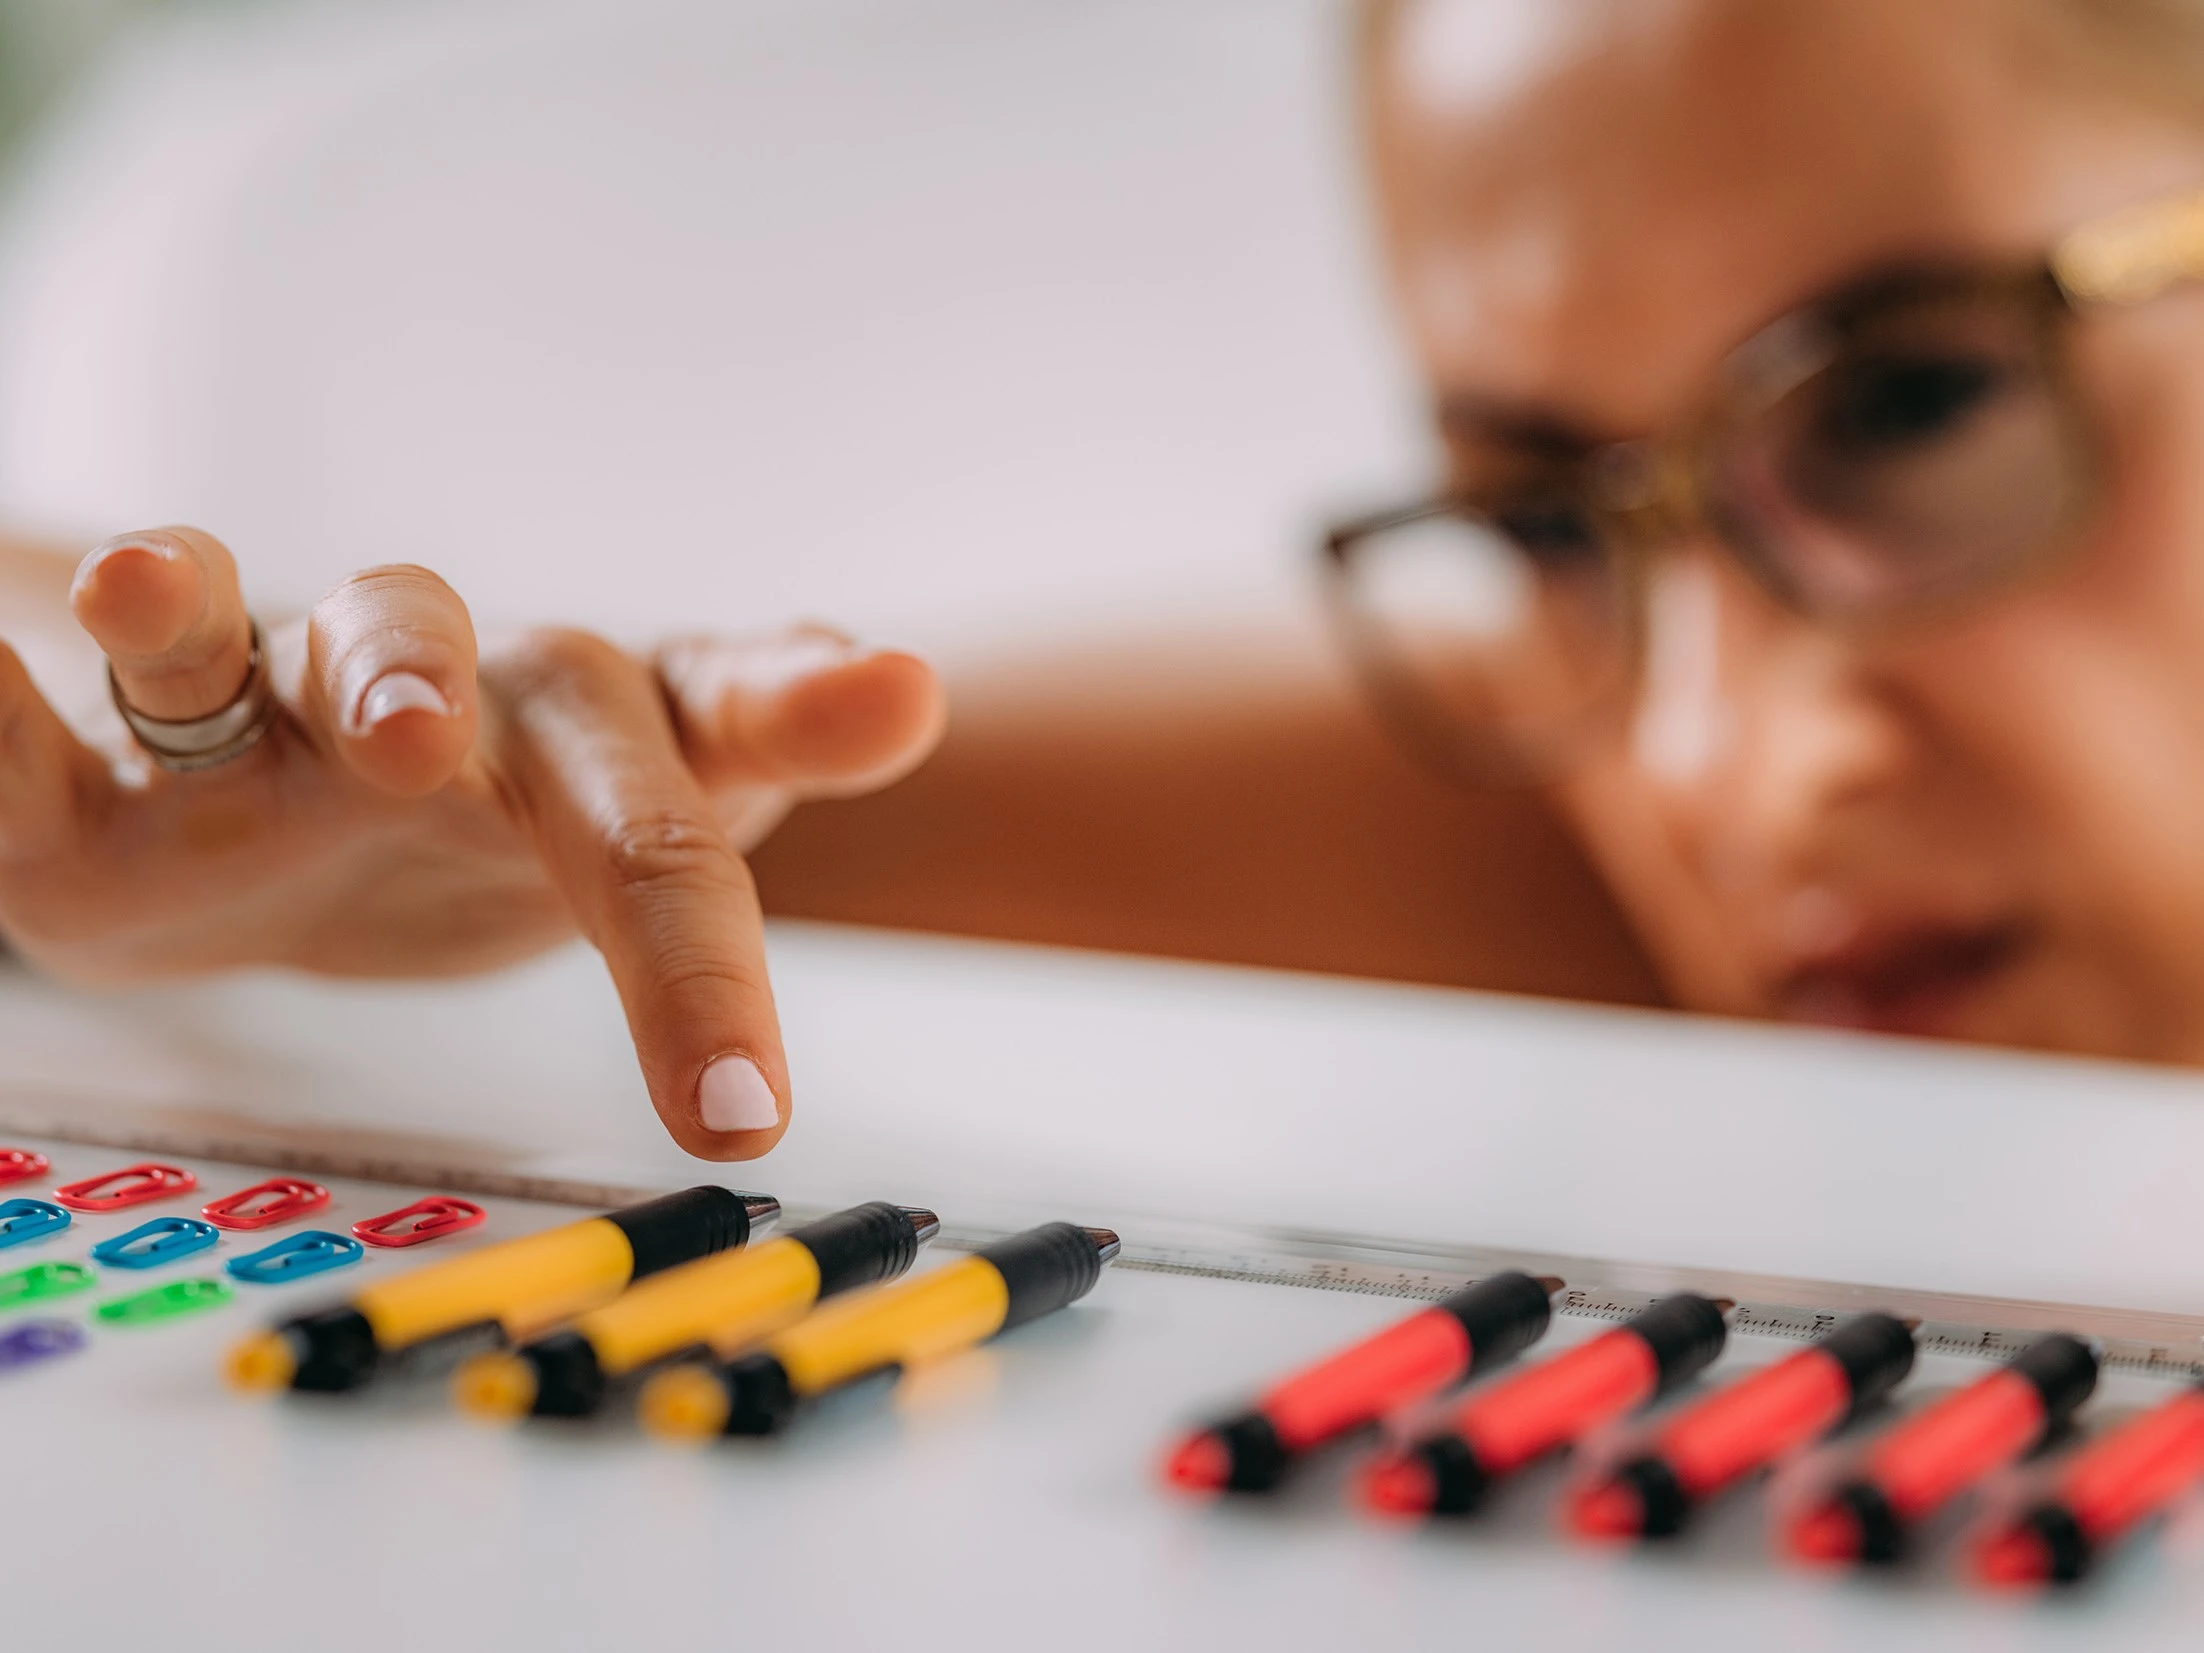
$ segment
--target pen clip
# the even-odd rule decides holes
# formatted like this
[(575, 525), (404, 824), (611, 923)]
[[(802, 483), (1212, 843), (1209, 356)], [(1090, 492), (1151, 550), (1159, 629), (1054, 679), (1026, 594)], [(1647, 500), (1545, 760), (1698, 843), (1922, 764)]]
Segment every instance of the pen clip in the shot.
[(328, 1205), (331, 1196), (325, 1187), (300, 1177), (278, 1176), (253, 1185), (203, 1206), (202, 1216), (221, 1228), (246, 1231), (272, 1226)]
[(394, 1248), (415, 1245), (482, 1224), (486, 1217), (484, 1209), (471, 1202), (447, 1196), (429, 1196), (393, 1211), (353, 1224), (350, 1232), (361, 1241), (377, 1247)]
[(168, 1197), (196, 1188), (198, 1179), (190, 1170), (148, 1161), (56, 1188), (55, 1201), (78, 1212), (101, 1213)]
[(0, 1148), (0, 1184), (31, 1179), (41, 1176), (50, 1169), (50, 1163), (46, 1156), (27, 1149), (13, 1148)]
[(150, 1268), (193, 1254), (217, 1243), (220, 1234), (211, 1224), (190, 1218), (170, 1216), (152, 1219), (122, 1234), (97, 1243), (89, 1252), (93, 1260), (107, 1267), (134, 1270)]

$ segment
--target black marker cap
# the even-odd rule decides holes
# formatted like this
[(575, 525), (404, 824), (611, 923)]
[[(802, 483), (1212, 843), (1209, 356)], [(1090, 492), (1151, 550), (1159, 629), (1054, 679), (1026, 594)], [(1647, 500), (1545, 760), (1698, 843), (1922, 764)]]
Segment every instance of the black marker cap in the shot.
[(1663, 1299), (1630, 1318), (1622, 1327), (1644, 1341), (1654, 1354), (1659, 1375), (1656, 1393), (1663, 1393), (1707, 1368), (1721, 1353), (1726, 1343), (1727, 1327), (1723, 1308), (1712, 1300), (1694, 1293), (1682, 1293)]
[(1552, 1285), (1519, 1271), (1507, 1271), (1477, 1282), (1441, 1301), (1437, 1306), (1460, 1322), (1469, 1339), (1473, 1366), (1480, 1370), (1508, 1359), (1539, 1340), (1550, 1326)]
[(789, 1423), (796, 1410), (796, 1396), (787, 1371), (776, 1357), (763, 1352), (745, 1356), (715, 1370), (726, 1393), (729, 1409), (722, 1433), (729, 1435), (757, 1436), (776, 1434)]
[(1841, 1486), (1834, 1493), (1832, 1502), (1852, 1516), (1858, 1535), (1858, 1560), (1869, 1565), (1893, 1565), (1905, 1558), (1908, 1546), (1906, 1530), (1885, 1494), (1871, 1482), (1856, 1479)]
[(2011, 1364), (2011, 1369), (2021, 1374), (2036, 1388), (2044, 1404), (2046, 1432), (2062, 1423), (2093, 1393), (2101, 1367), (2095, 1348), (2083, 1340), (2066, 1333), (2052, 1333), (2032, 1343)]
[(1006, 1284), (1008, 1301), (1000, 1331), (1006, 1331), (1065, 1306), (1087, 1294), (1097, 1281), (1104, 1263), (1117, 1254), (1118, 1236), (1110, 1230), (1084, 1228), (1068, 1223), (1051, 1223), (1012, 1236), (981, 1249), (976, 1255), (996, 1268)]
[(2043, 1504), (2030, 1509), (2017, 1524), (2023, 1530), (2032, 1532), (2042, 1541), (2049, 1563), (2048, 1579), (2051, 1583), (2076, 1583), (2090, 1571), (2095, 1559), (2093, 1547), (2073, 1514), (2058, 1504)]
[(630, 1281), (747, 1243), (754, 1226), (760, 1226), (779, 1210), (778, 1201), (709, 1184), (697, 1186), (607, 1213), (606, 1218), (625, 1233), (632, 1251)]
[(1429, 1474), (1431, 1494), (1430, 1515), (1455, 1516), (1471, 1514), (1483, 1500), (1492, 1480), (1468, 1443), (1459, 1436), (1450, 1432), (1426, 1438), (1410, 1449), (1409, 1457), (1421, 1462)]
[(540, 1417), (581, 1417), (595, 1414), (603, 1404), (609, 1383), (592, 1344), (578, 1332), (561, 1330), (516, 1351), (516, 1357), (528, 1364), (535, 1376), (536, 1388), (529, 1414)]
[(276, 1328), (276, 1334), (289, 1348), (296, 1366), (289, 1385), (295, 1390), (324, 1393), (346, 1392), (365, 1386), (375, 1376), (382, 1355), (369, 1322), (358, 1309), (346, 1305), (295, 1318)]
[(819, 1268), (818, 1297), (823, 1298), (864, 1285), (899, 1277), (911, 1267), (920, 1246), (939, 1232), (939, 1220), (931, 1211), (881, 1202), (873, 1202), (848, 1209), (790, 1231), (787, 1236), (810, 1250)]
[(1912, 1371), (1916, 1355), (1914, 1332), (1902, 1321), (1885, 1313), (1872, 1312), (1850, 1317), (1830, 1332), (1816, 1347), (1835, 1360), (1844, 1372), (1851, 1392), (1847, 1420), (1859, 1416), (1887, 1396)]

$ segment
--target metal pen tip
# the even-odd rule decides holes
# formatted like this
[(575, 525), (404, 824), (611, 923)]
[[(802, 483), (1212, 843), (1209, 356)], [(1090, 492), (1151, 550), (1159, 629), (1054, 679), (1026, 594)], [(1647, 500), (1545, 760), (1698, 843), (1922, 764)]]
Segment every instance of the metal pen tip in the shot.
[(925, 1208), (901, 1206), (897, 1207), (908, 1220), (917, 1244), (923, 1246), (939, 1235), (941, 1224), (937, 1214)]
[(1100, 1261), (1106, 1264), (1114, 1259), (1121, 1249), (1121, 1240), (1116, 1232), (1105, 1228), (1087, 1227), (1083, 1230), (1094, 1244)]
[(745, 1203), (750, 1228), (753, 1232), (773, 1224), (782, 1213), (781, 1202), (773, 1196), (745, 1191), (734, 1191)]

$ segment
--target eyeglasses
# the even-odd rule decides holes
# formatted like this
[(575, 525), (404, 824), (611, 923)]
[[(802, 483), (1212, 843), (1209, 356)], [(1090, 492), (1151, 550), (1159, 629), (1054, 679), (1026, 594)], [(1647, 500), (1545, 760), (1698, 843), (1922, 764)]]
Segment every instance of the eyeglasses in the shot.
[(2103, 487), (2102, 445), (2067, 369), (2069, 321), (2095, 305), (2134, 305), (2204, 274), (2204, 193), (2135, 209), (2077, 229), (2041, 264), (2016, 268), (1917, 267), (1856, 282), (1761, 329), (1723, 361), (1704, 407), (1669, 435), (1597, 445), (1522, 429), (1470, 444), (1439, 497), (1334, 527), (1322, 544), (1330, 608), (1376, 702), (1409, 740), (1452, 771), (1487, 783), (1541, 779), (1564, 770), (1637, 696), (1657, 554), (1686, 536), (1710, 535), (1777, 601), (1799, 615), (1846, 633), (1884, 633), (1945, 619), (2046, 570), (2077, 545)]

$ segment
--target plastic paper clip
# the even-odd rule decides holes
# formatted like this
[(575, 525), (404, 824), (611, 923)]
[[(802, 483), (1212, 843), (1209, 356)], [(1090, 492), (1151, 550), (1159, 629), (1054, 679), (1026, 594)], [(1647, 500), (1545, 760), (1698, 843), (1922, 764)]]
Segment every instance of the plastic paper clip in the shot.
[(16, 1198), (0, 1202), (0, 1248), (21, 1244), (66, 1229), (72, 1220), (69, 1212), (57, 1205), (36, 1199)]
[(388, 1248), (414, 1245), (481, 1224), (487, 1215), (481, 1207), (464, 1200), (443, 1196), (430, 1196), (388, 1213), (353, 1224), (351, 1233), (366, 1244)]
[(55, 1199), (61, 1204), (79, 1212), (101, 1213), (168, 1197), (194, 1189), (198, 1181), (191, 1171), (150, 1161), (56, 1188)]
[(329, 1203), (330, 1192), (321, 1185), (295, 1177), (274, 1177), (203, 1206), (201, 1215), (223, 1229), (252, 1230), (268, 1227), (317, 1210)]
[(215, 1226), (195, 1219), (171, 1216), (152, 1219), (124, 1233), (101, 1242), (91, 1248), (91, 1259), (107, 1267), (135, 1270), (155, 1267), (196, 1253), (216, 1244), (220, 1236)]
[(29, 1150), (16, 1148), (0, 1148), (0, 1184), (41, 1177), (51, 1167), (47, 1157)]
[(283, 1239), (250, 1254), (230, 1259), (226, 1265), (227, 1273), (239, 1280), (256, 1284), (278, 1284), (323, 1273), (361, 1260), (365, 1250), (359, 1240), (326, 1231), (310, 1230)]
[(175, 1281), (129, 1296), (100, 1304), (94, 1313), (102, 1320), (117, 1325), (144, 1324), (215, 1306), (230, 1300), (234, 1294), (228, 1286), (215, 1279), (202, 1278)]
[(15, 1369), (82, 1348), (86, 1340), (83, 1330), (70, 1322), (58, 1320), (31, 1320), (0, 1334), (0, 1371)]
[(81, 1264), (63, 1261), (47, 1261), (0, 1276), (0, 1310), (68, 1295), (95, 1284), (96, 1275)]

